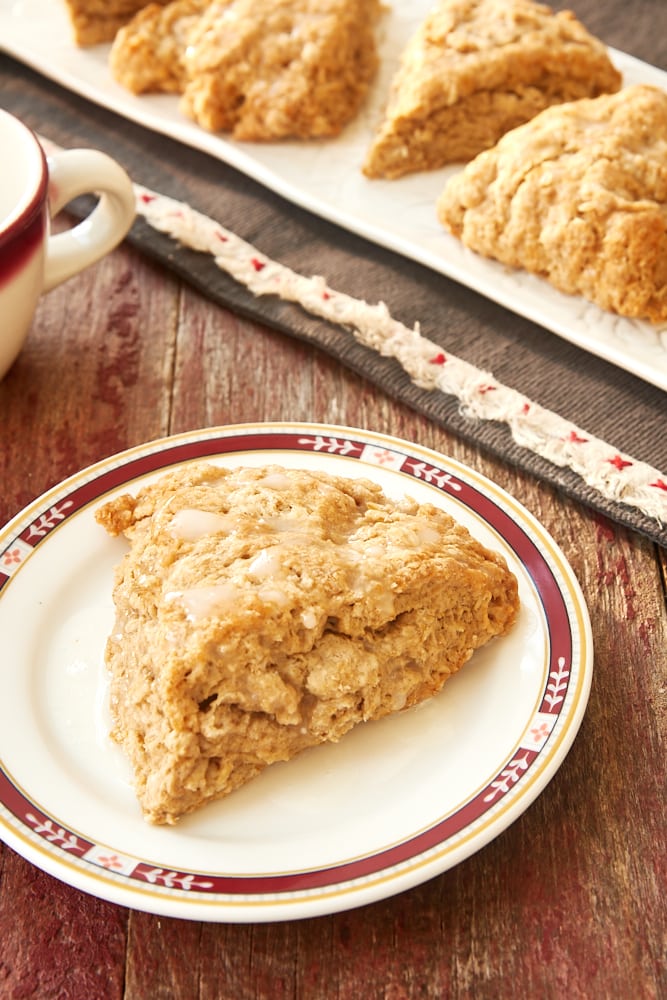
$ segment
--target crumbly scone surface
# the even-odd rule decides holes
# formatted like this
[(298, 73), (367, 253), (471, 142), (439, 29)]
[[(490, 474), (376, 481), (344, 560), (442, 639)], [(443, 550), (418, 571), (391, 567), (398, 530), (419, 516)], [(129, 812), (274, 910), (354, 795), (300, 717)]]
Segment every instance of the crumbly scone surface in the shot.
[(660, 322), (667, 320), (667, 94), (650, 86), (638, 85), (614, 94), (551, 108), (502, 138), (495, 148), (481, 154), (460, 173), (450, 179), (438, 201), (438, 218), (467, 246), (481, 254), (544, 277), (564, 292), (581, 295), (605, 309), (626, 316)]
[(355, 724), (406, 708), (434, 694), (480, 645), (509, 629), (518, 611), (517, 583), (501, 557), (486, 550), (442, 511), (407, 500), (392, 502), (373, 483), (272, 466), (234, 471), (209, 465), (194, 465), (170, 474), (135, 498), (125, 495), (98, 510), (97, 518), (112, 534), (125, 533), (131, 549), (117, 570), (114, 593), (118, 621), (106, 645), (115, 740), (122, 745), (134, 768), (137, 794), (148, 820), (169, 824), (208, 800), (224, 796), (275, 761), (288, 759), (307, 747), (338, 739)]
[[(119, 28), (130, 20), (146, 4), (146, 0), (65, 0), (73, 30), (76, 43), (81, 46), (89, 46), (111, 41)], [(166, 3), (168, 0), (154, 0), (154, 4)]]
[(161, 91), (182, 93), (182, 110), (208, 130), (230, 132), (236, 139), (248, 141), (335, 136), (356, 115), (378, 66), (374, 29), (381, 10), (379, 0), (175, 0), (163, 10), (148, 7), (120, 32), (112, 49), (110, 64), (116, 79), (133, 92)]
[(363, 168), (367, 176), (395, 178), (409, 172), (436, 168), (449, 163), (466, 161), (495, 143), (506, 131), (526, 121), (553, 104), (617, 90), (621, 80), (602, 43), (591, 35), (569, 10), (555, 14), (549, 7), (527, 0), (440, 0), (408, 43), (391, 87), (385, 116), (368, 151)]
[(211, 0), (173, 0), (164, 6), (152, 3), (142, 8), (131, 21), (118, 31), (111, 49), (109, 63), (112, 74), (119, 83), (134, 93), (159, 92), (181, 94), (186, 84), (186, 72), (184, 60), (190, 34), (197, 20), (209, 4)]

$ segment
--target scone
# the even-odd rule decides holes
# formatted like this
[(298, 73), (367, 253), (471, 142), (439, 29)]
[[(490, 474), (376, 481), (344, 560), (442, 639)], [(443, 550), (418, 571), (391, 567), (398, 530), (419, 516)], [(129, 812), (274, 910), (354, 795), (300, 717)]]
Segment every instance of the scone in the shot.
[(111, 678), (112, 735), (130, 759), (143, 815), (152, 823), (175, 823), (181, 816), (240, 787), (276, 761), (286, 761), (310, 746), (338, 740), (356, 724), (407, 708), (435, 694), (479, 646), (509, 630), (518, 612), (517, 582), (500, 555), (488, 551), (441, 509), (407, 500), (393, 502), (372, 482), (274, 466), (233, 470), (199, 462), (168, 474), (133, 497), (126, 494), (98, 509), (97, 520), (113, 535), (124, 533), (131, 546), (115, 575), (116, 624), (104, 654)]
[[(83, 47), (111, 41), (120, 27), (127, 22), (146, 4), (147, 0), (65, 0), (73, 30), (76, 43)], [(167, 2), (167, 0), (153, 0), (158, 4)]]
[(127, 24), (118, 31), (112, 45), (109, 60), (110, 70), (117, 82), (132, 92), (138, 94), (149, 92), (182, 93), (187, 81), (184, 59), (190, 33), (196, 22), (211, 0), (173, 0), (164, 6), (157, 3), (149, 3)]
[(615, 94), (554, 107), (503, 137), (496, 147), (481, 154), (448, 182), (437, 203), (438, 219), (469, 248), (512, 267), (521, 268), (544, 277), (561, 291), (582, 296), (603, 308), (627, 317), (663, 322), (667, 319), (667, 94), (651, 86), (637, 85)]
[(618, 90), (621, 80), (603, 44), (591, 35), (570, 11), (554, 13), (549, 7), (527, 0), (439, 0), (406, 47), (391, 87), (385, 115), (366, 156), (362, 171), (370, 178), (396, 178), (408, 173), (442, 167), (447, 164), (468, 161), (484, 149), (491, 147), (505, 132), (525, 122), (550, 105)]
[(228, 132), (237, 140), (254, 141), (335, 137), (356, 116), (378, 67), (375, 29), (381, 8), (378, 0), (176, 0), (163, 9), (148, 7), (119, 34), (112, 49), (110, 64), (116, 80), (136, 93), (161, 90), (182, 93), (182, 111), (207, 130)]
[(237, 140), (256, 141), (290, 138), (305, 139), (337, 136), (356, 115), (378, 67), (374, 30), (380, 11), (380, 0), (236, 0), (230, 5), (219, 1), (209, 7), (193, 31), (185, 58), (188, 77), (183, 109), (207, 130), (230, 132)]

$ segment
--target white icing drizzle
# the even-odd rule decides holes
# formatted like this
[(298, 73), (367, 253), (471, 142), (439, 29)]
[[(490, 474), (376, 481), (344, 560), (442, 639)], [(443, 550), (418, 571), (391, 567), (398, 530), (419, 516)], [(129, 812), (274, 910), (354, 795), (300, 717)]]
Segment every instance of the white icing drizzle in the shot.
[(230, 515), (222, 515), (218, 513), (189, 508), (182, 508), (175, 513), (169, 522), (168, 531), (173, 537), (180, 540), (193, 542), (206, 535), (223, 532), (228, 534), (234, 531), (236, 522)]
[(301, 612), (301, 620), (305, 628), (310, 630), (316, 628), (318, 621), (317, 616), (313, 609), (309, 608)]
[(196, 621), (209, 617), (219, 617), (233, 610), (235, 604), (238, 600), (239, 594), (238, 588), (230, 581), (215, 585), (195, 587), (182, 591), (173, 591), (165, 595), (165, 600), (177, 602), (183, 606), (190, 621)]
[[(165, 601), (179, 603), (183, 608), (189, 621), (196, 622), (209, 618), (222, 618), (234, 612), (242, 602), (243, 595), (242, 580), (231, 580), (218, 584), (192, 587), (182, 591), (172, 591), (165, 595)], [(261, 603), (275, 608), (286, 608), (289, 604), (288, 595), (276, 583), (269, 581), (261, 584), (254, 592)]]
[(288, 489), (291, 484), (289, 477), (283, 473), (277, 471), (273, 471), (264, 475), (258, 482), (257, 484), (273, 490), (277, 490)]
[(281, 546), (274, 546), (270, 548), (261, 549), (251, 562), (247, 569), (247, 572), (250, 578), (255, 581), (260, 581), (273, 578), (278, 578), (282, 575)]

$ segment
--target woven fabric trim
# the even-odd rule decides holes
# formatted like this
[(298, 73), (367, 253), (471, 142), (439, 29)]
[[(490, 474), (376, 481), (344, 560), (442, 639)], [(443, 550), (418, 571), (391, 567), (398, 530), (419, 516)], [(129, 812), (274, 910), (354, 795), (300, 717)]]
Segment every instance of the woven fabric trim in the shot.
[(262, 254), (252, 245), (188, 205), (135, 184), (138, 214), (153, 228), (194, 251), (211, 255), (217, 266), (256, 296), (271, 295), (297, 304), (309, 313), (346, 329), (358, 342), (384, 356), (396, 359), (416, 386), (454, 396), (466, 415), (481, 420), (502, 422), (508, 427), (516, 444), (537, 454), (560, 467), (568, 467), (605, 498), (634, 508), (664, 525), (667, 521), (667, 475), (621, 451), (506, 385), (421, 335), (418, 322), (412, 329), (393, 319), (384, 303), (370, 304), (330, 288), (323, 276), (303, 276)]

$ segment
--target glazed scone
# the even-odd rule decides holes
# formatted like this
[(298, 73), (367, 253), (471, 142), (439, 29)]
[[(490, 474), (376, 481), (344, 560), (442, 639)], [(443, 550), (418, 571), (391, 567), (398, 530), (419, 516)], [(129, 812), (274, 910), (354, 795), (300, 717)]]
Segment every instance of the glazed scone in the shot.
[(175, 0), (165, 6), (155, 3), (148, 4), (126, 25), (118, 31), (110, 52), (109, 63), (112, 74), (118, 83), (137, 94), (148, 92), (182, 93), (187, 82), (184, 58), (190, 34), (197, 20), (209, 4), (211, 0)]
[(125, 751), (134, 769), (136, 793), (147, 821), (173, 824), (183, 815), (238, 788), (274, 762), (288, 760), (306, 748), (339, 739), (356, 724), (407, 708), (435, 694), (481, 645), (509, 630), (518, 612), (517, 582), (500, 555), (488, 551), (440, 509), (406, 500), (393, 502), (372, 482), (274, 466), (234, 469), (199, 463), (169, 473), (134, 497), (125, 494), (97, 510), (97, 520), (112, 534), (125, 534), (131, 547), (115, 574), (116, 625), (106, 644), (105, 660), (110, 672), (113, 737)]
[(639, 84), (615, 94), (554, 107), (503, 137), (496, 147), (481, 154), (448, 182), (437, 203), (438, 219), (469, 248), (512, 267), (521, 268), (545, 278), (562, 291), (583, 296), (606, 310), (628, 317), (660, 322), (667, 320), (667, 94), (656, 88)]
[(411, 172), (434, 169), (450, 163), (465, 162), (492, 145), (505, 133), (554, 104), (616, 91), (622, 81), (603, 44), (591, 35), (570, 11), (555, 13), (547, 6), (527, 0), (439, 0), (408, 44), (391, 86), (384, 118), (366, 155), (363, 171), (369, 178), (396, 178)]
[(380, 0), (232, 0), (214, 0), (194, 29), (185, 58), (188, 79), (182, 109), (207, 130), (230, 132), (235, 139), (249, 141), (334, 137), (356, 116), (378, 67), (374, 29), (380, 12)]
[[(83, 47), (111, 41), (120, 27), (126, 23), (146, 4), (147, 0), (65, 0), (73, 30), (76, 43)], [(167, 3), (167, 0), (153, 0), (158, 3)]]

